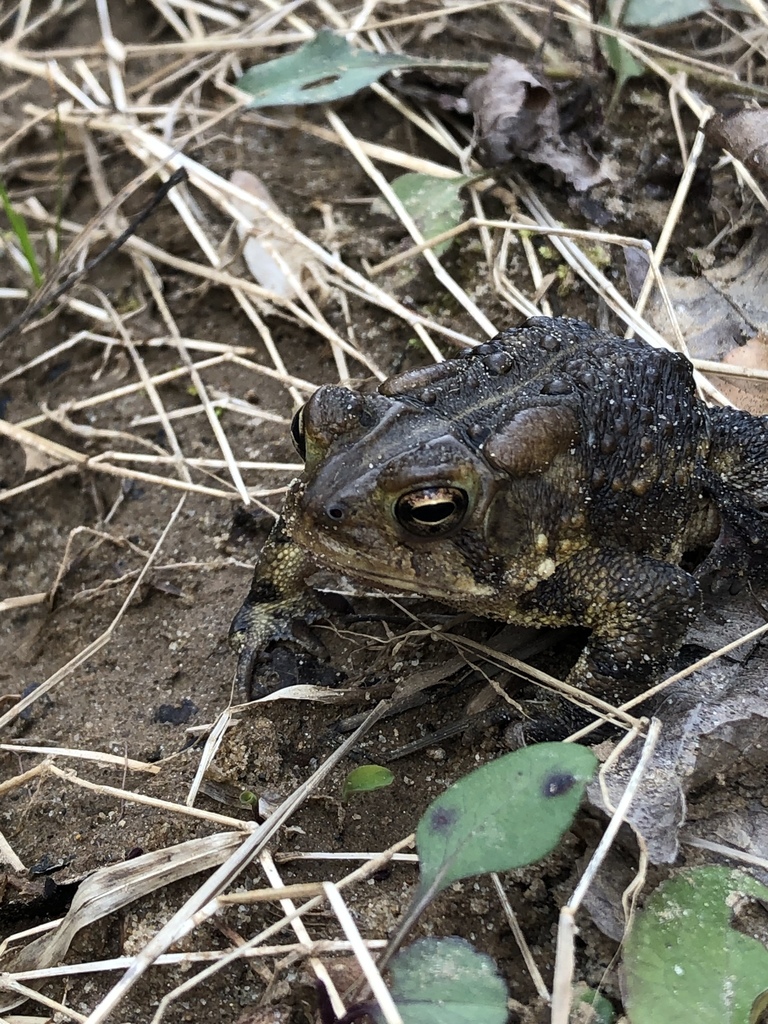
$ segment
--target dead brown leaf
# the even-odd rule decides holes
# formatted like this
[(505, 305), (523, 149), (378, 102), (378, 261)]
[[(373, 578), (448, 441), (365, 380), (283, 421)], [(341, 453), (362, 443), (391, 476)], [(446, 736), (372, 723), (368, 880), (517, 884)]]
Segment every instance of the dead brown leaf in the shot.
[[(248, 228), (240, 221), (235, 222), (239, 237), (243, 240), (243, 257), (251, 274), (258, 283), (282, 299), (293, 299), (297, 297), (301, 288), (312, 291), (324, 288), (324, 276), (318, 262), (310, 256), (307, 250), (281, 231), (278, 225), (247, 203), (233, 200), (233, 204), (250, 223)], [(230, 177), (231, 183), (244, 191), (252, 194), (277, 212), (281, 212), (262, 181), (249, 171), (235, 170)]]
[[(768, 381), (747, 378), (712, 376), (712, 380), (722, 393), (736, 406), (754, 415), (768, 415)], [(734, 347), (725, 354), (722, 361), (727, 364), (768, 371), (768, 333), (761, 331), (744, 345)]]
[(592, 153), (584, 140), (575, 135), (561, 136), (559, 115), (553, 91), (547, 81), (532, 74), (523, 64), (509, 57), (497, 55), (492, 59), (487, 73), (474, 80), (467, 88), (465, 93), (475, 117), (475, 131), (481, 156), (485, 165), (504, 164), (514, 157), (523, 157), (561, 172), (577, 191), (583, 191), (611, 177), (606, 168)]
[[(739, 834), (749, 835), (749, 808), (745, 806), (740, 812), (729, 797), (728, 780), (742, 778), (759, 779), (768, 768), (768, 696), (765, 692), (766, 660), (756, 657), (743, 664), (720, 661), (677, 683), (657, 713), (663, 722), (662, 734), (628, 816), (629, 824), (645, 839), (651, 863), (673, 863), (678, 855), (681, 828), (686, 821), (689, 800), (697, 791), (716, 783), (721, 795), (722, 807), (740, 819), (739, 829), (734, 828), (729, 842), (739, 847)], [(636, 757), (627, 757), (606, 780), (609, 798), (616, 806), (636, 764)], [(700, 838), (723, 842), (721, 823), (715, 833), (706, 817), (697, 815), (695, 834)], [(606, 811), (599, 785), (596, 781), (588, 789), (589, 798), (595, 806)], [(763, 857), (765, 851), (748, 850)]]
[[(768, 238), (764, 232), (757, 231), (732, 260), (704, 270), (698, 275), (679, 275), (664, 269), (663, 277), (678, 322), (692, 357), (705, 360), (721, 361), (735, 348), (734, 362), (740, 363), (745, 342), (761, 332), (768, 332)], [(626, 250), (627, 270), (631, 291), (641, 284), (647, 270), (647, 260), (639, 250)], [(665, 336), (672, 337), (673, 331), (664, 305), (658, 296), (648, 306), (646, 314), (652, 325)]]
[[(239, 833), (218, 833), (204, 838), (192, 840), (139, 856), (132, 860), (107, 866), (90, 875), (80, 886), (67, 913), (55, 929), (12, 951), (9, 968), (16, 971), (43, 970), (60, 962), (66, 955), (72, 941), (81, 929), (170, 882), (219, 865), (244, 839)], [(8, 1001), (3, 1000), (0, 1012), (6, 1012), (25, 1000), (12, 993), (6, 993)]]
[(705, 134), (712, 143), (727, 150), (747, 167), (751, 171), (768, 179), (768, 109), (757, 109), (745, 109), (730, 115), (716, 114), (706, 125)]

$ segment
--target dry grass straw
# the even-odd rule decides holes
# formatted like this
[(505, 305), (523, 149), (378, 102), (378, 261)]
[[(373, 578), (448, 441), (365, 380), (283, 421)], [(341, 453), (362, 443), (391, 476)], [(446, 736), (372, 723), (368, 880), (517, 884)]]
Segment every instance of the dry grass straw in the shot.
[[(569, 1024), (575, 979), (575, 938), (577, 934), (576, 915), (586, 894), (625, 820), (632, 802), (642, 782), (661, 734), (661, 722), (654, 720), (649, 727), (637, 764), (602, 836), (573, 894), (565, 907), (561, 909), (558, 930), (555, 969), (553, 982), (551, 1024)], [(636, 732), (625, 739), (631, 742), (638, 737)], [(644, 870), (639, 870), (638, 875), (644, 877)]]
[[(50, 287), (125, 227), (124, 201), (140, 185), (185, 167), (190, 181), (170, 194), (178, 225), (195, 256), (184, 258), (138, 233), (125, 244), (135, 287), (159, 313), (163, 331), (143, 338), (136, 308), (119, 309), (86, 282), (62, 298), (46, 319), (68, 312), (83, 328), (7, 371), (0, 386), (101, 345), (104, 359), (91, 389), (15, 422), (0, 420), (0, 433), (50, 461), (48, 472), (0, 493), (0, 500), (45, 499), (45, 489), (68, 475), (87, 471), (182, 494), (150, 552), (135, 550), (143, 566), (88, 592), (92, 598), (113, 584), (133, 584), (109, 627), (0, 716), (0, 727), (9, 725), (41, 696), (64, 684), (116, 634), (142, 583), (176, 529), (187, 495), (247, 504), (280, 492), (298, 467), (290, 462), (247, 457), (238, 452), (228, 429), (234, 416), (248, 417), (255, 432), (268, 423), (287, 424), (289, 413), (319, 384), (289, 370), (294, 360), (278, 339), (275, 325), (285, 323), (325, 343), (339, 374), (386, 376), (355, 323), (356, 309), (393, 318), (419, 338), (434, 360), (443, 358), (439, 340), (473, 345), (476, 331), (412, 310), (397, 297), (390, 272), (423, 261), (434, 276), (436, 293), (456, 304), (481, 333), (494, 334), (481, 291), (470, 293), (434, 255), (434, 246), (457, 235), (477, 239), (487, 277), (498, 299), (526, 315), (548, 309), (546, 296), (553, 279), (543, 273), (531, 238), (542, 233), (587, 289), (637, 334), (653, 344), (685, 347), (659, 269), (688, 204), (688, 189), (700, 157), (703, 137), (686, 138), (681, 107), (703, 125), (711, 112), (687, 84), (686, 73), (716, 89), (736, 82), (739, 72), (602, 25), (596, 30), (616, 38), (668, 86), (670, 119), (686, 169), (658, 243), (561, 225), (525, 182), (510, 176), (503, 186), (518, 210), (505, 221), (488, 216), (482, 184), (470, 189), (472, 216), (452, 230), (427, 240), (398, 201), (379, 165), (447, 178), (477, 171), (465, 147), (431, 113), (379, 84), (373, 90), (417, 139), (426, 138), (445, 153), (443, 162), (356, 136), (339, 113), (327, 111), (328, 129), (300, 117), (244, 115), (241, 98), (231, 86), (243, 60), (262, 60), (313, 36), (300, 3), (262, 2), (253, 9), (218, 1), (152, 0), (160, 23), (177, 38), (172, 42), (122, 41), (118, 36), (115, 3), (93, 0), (101, 38), (95, 45), (37, 48), (36, 36), (43, 29), (54, 38), (86, 3), (40, 9), (23, 0), (12, 11), (13, 32), (0, 49), (0, 67), (13, 79), (2, 98), (13, 98), (24, 119), (0, 145), (0, 153), (13, 153), (38, 131), (65, 132), (66, 146), (35, 156), (38, 166), (56, 168), (64, 152), (83, 156), (102, 212), (83, 225), (32, 195), (19, 205), (50, 253), (60, 231), (68, 252)], [(335, 886), (325, 879), (300, 889), (284, 886), (267, 844), (355, 741), (350, 739), (261, 826), (194, 808), (197, 795), (236, 709), (226, 709), (209, 732), (192, 786), (183, 803), (159, 800), (127, 788), (102, 785), (56, 767), (60, 758), (157, 774), (163, 768), (102, 752), (42, 744), (1, 744), (1, 750), (45, 759), (6, 782), (0, 792), (35, 782), (86, 788), (108, 801), (130, 801), (232, 828), (221, 849), (235, 851), (137, 957), (6, 975), (4, 987), (76, 1021), (86, 1017), (28, 987), (25, 981), (104, 970), (126, 970), (124, 977), (88, 1017), (90, 1024), (106, 1019), (149, 965), (208, 962), (208, 968), (165, 996), (154, 1019), (160, 1021), (175, 999), (238, 957), (304, 955), (327, 988), (336, 1013), (345, 1011), (321, 958), (329, 951), (354, 951), (390, 1024), (400, 1021), (339, 891), (368, 877), (409, 841), (374, 855)], [(415, 244), (361, 272), (272, 209), (209, 167), (217, 130), (227, 130), (239, 115), (242, 124), (263, 123), (335, 144), (347, 167), (361, 166), (376, 192), (385, 197)], [(586, 7), (561, 0), (552, 8), (521, 0), (511, 6), (492, 0), (397, 9), (369, 0), (342, 13), (334, 3), (316, 3), (312, 16), (379, 52), (438, 22), (482, 11), (538, 48), (552, 73), (572, 73), (574, 64), (535, 28), (528, 15), (545, 13), (578, 31), (590, 26)], [(293, 299), (282, 298), (248, 279), (225, 245), (226, 224), (245, 219), (234, 201), (256, 210), (327, 272), (332, 306), (324, 308), (300, 285)], [(283, 918), (232, 952), (205, 951), (168, 955), (167, 947), (232, 900), (223, 890), (257, 856), (271, 887), (254, 895), (281, 903)], [(249, 345), (189, 337), (180, 329), (161, 283), (172, 271), (191, 289), (224, 289), (254, 329)], [(642, 247), (649, 255), (649, 272), (641, 298), (634, 306), (589, 255), (601, 245)], [(562, 914), (552, 1021), (567, 1021), (573, 962), (574, 917), (590, 874)], [(618, 709), (580, 692), (568, 695), (627, 729), (628, 743), (647, 725), (630, 714), (636, 700)], [(303, 918), (326, 899), (347, 938), (314, 941)], [(261, 409), (242, 399), (250, 381), (277, 383), (287, 399), (279, 408)], [(676, 337), (663, 339), (642, 313), (653, 288), (661, 291)], [(69, 560), (69, 546), (49, 591), (5, 597), (0, 608), (6, 614), (42, 603), (54, 593)], [(127, 152), (144, 169), (113, 194), (108, 161)], [(205, 458), (190, 451), (186, 426), (201, 416), (214, 441)], [(511, 659), (454, 636), (454, 645), (517, 671), (530, 671)], [(28, 85), (37, 80), (55, 93), (56, 109), (30, 103)], [(529, 280), (512, 281), (507, 268), (514, 247), (519, 245), (529, 268)], [(550, 996), (522, 935), (516, 936), (542, 1000)], [(696, 370), (765, 378), (767, 373), (698, 362)], [(765, 196), (751, 174), (732, 160), (738, 179), (768, 209)], [(236, 395), (221, 390), (219, 374), (235, 366), (242, 375)], [(632, 799), (632, 782), (606, 833), (605, 850)], [(101, 389), (101, 379), (121, 359), (127, 382)], [(193, 391), (195, 404), (174, 408), (171, 386)], [(142, 431), (161, 426), (170, 452), (148, 441)], [(267, 941), (290, 925), (299, 941), (276, 946)], [(0, 857), (23, 867), (7, 838), (0, 837)], [(768, 23), (761, 0), (748, 0), (759, 29)], [(640, 777), (657, 735), (653, 725), (636, 773)], [(741, 51), (758, 43), (726, 26)], [(67, 433), (66, 445), (45, 436), (50, 423)], [(14, 243), (2, 242), (17, 269), (24, 264)], [(1, 294), (10, 302), (25, 294), (16, 281)], [(513, 910), (495, 878), (505, 915), (514, 922)], [(538, 673), (537, 682), (566, 691), (564, 685)], [(334, 211), (325, 206), (325, 227), (334, 232)], [(80, 421), (87, 414), (99, 417), (99, 428)], [(700, 385), (716, 399), (717, 393), (701, 374)], [(102, 530), (97, 542), (117, 539)], [(335, 856), (318, 850), (317, 861)]]

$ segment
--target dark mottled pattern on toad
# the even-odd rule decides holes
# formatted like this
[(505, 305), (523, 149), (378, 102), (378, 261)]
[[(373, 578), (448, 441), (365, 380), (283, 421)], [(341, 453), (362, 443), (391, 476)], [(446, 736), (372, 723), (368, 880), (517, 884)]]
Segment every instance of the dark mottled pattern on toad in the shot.
[(768, 418), (706, 406), (697, 396), (690, 364), (683, 356), (598, 331), (579, 320), (534, 318), (451, 361), (391, 377), (372, 394), (337, 386), (322, 386), (296, 417), (293, 436), (305, 462), (304, 474), (292, 484), (281, 518), (261, 554), (251, 591), (231, 627), (241, 684), (247, 682), (256, 654), (269, 640), (290, 634), (290, 620), (307, 609), (304, 579), (320, 565), (385, 589), (409, 590), (482, 615), (526, 625), (581, 625), (591, 629), (590, 640), (570, 675), (570, 682), (594, 688), (646, 684), (662, 673), (700, 608), (700, 576), (726, 571), (745, 574), (765, 565), (768, 539)]

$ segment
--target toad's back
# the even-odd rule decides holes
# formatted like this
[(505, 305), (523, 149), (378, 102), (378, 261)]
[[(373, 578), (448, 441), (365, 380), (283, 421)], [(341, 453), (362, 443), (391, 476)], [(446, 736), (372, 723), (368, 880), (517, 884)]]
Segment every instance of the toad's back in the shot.
[[(395, 376), (380, 387), (382, 393), (415, 404), (453, 424), (472, 447), (499, 451), (499, 437), (506, 437), (507, 471), (548, 469), (567, 441), (568, 456), (553, 467), (565, 494), (585, 510), (589, 530), (621, 546), (677, 559), (688, 544), (711, 541), (719, 528), (713, 503), (701, 489), (701, 472), (713, 452), (712, 435), (718, 433), (718, 417), (697, 398), (690, 362), (685, 357), (632, 339), (622, 339), (597, 331), (579, 320), (535, 318), (454, 360)], [(528, 467), (523, 467), (521, 451), (512, 459), (510, 434), (527, 453)]]

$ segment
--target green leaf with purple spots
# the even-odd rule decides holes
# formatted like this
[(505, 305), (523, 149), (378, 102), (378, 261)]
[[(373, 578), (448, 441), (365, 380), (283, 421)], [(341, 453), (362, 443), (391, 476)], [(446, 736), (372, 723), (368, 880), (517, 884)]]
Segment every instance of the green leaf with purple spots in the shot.
[(420, 822), (416, 833), (421, 875), (418, 902), (428, 899), (456, 880), (493, 871), (504, 871), (537, 861), (551, 852), (570, 825), (597, 764), (596, 758), (588, 748), (568, 743), (542, 743), (507, 754), (479, 768), (451, 786), (430, 805)]

